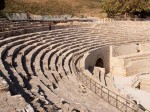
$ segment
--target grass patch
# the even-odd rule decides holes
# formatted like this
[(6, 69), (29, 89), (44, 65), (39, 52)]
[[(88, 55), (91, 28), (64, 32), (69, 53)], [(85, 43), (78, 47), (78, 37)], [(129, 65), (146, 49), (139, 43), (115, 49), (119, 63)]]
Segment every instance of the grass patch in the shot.
[(101, 9), (101, 0), (47, 0), (44, 2), (34, 2), (36, 0), (32, 0), (33, 2), (24, 2), (24, 0), (6, 0), (6, 6), (3, 12), (20, 12), (18, 13), (24, 12), (28, 12), (33, 14), (48, 15), (66, 15), (64, 14), (73, 15), (88, 15), (90, 16), (101, 15), (102, 10)]

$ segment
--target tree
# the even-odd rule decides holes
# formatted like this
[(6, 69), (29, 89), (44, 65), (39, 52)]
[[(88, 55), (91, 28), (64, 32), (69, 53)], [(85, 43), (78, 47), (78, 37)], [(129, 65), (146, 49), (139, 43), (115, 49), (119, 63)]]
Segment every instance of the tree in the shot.
[(108, 15), (109, 16), (113, 16), (119, 14), (135, 15), (136, 14), (140, 16), (142, 15), (140, 14), (146, 13), (144, 14), (149, 14), (150, 10), (150, 0), (104, 0), (102, 6), (104, 10)]

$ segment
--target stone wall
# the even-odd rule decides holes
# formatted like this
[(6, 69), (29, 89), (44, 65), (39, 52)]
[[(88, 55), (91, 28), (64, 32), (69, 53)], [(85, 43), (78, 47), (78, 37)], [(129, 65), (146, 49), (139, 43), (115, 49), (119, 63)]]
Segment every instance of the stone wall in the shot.
[(128, 44), (124, 45), (126, 44), (122, 45), (113, 45), (112, 48), (112, 55), (113, 57), (125, 55), (137, 53), (138, 49), (138, 45), (135, 43), (131, 43), (133, 44)]
[(143, 43), (145, 44), (141, 44), (141, 51), (146, 51), (144, 52), (150, 51), (150, 44), (148, 43)]
[(101, 58), (103, 60), (105, 69), (106, 69), (106, 73), (108, 73), (110, 68), (110, 47), (108, 46), (104, 47), (103, 47), (96, 50), (90, 52), (88, 56), (86, 57), (85, 62), (85, 69), (88, 69), (91, 65), (91, 67), (95, 66), (98, 59)]
[(150, 73), (150, 68), (149, 70), (150, 62), (150, 52), (149, 47), (150, 49), (150, 44), (148, 43), (134, 43), (132, 44), (117, 45), (113, 45), (112, 48), (112, 54), (110, 66), (110, 70), (113, 75), (118, 75), (127, 76), (139, 74), (144, 73)]
[(150, 67), (149, 69), (150, 65), (150, 59), (143, 59), (145, 60), (132, 61), (128, 63), (132, 63), (131, 64), (130, 66), (126, 68), (126, 76), (134, 75), (139, 74), (146, 73), (150, 73)]

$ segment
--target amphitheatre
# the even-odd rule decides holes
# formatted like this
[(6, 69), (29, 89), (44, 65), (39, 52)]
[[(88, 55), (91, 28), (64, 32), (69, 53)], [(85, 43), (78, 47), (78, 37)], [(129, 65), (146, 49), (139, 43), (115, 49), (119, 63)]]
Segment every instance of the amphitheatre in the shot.
[[(106, 18), (105, 19), (83, 18), (72, 18), (68, 16), (53, 17), (53, 18), (34, 15), (29, 15), (25, 13), (19, 14), (20, 13), (6, 14), (6, 17), (0, 17), (0, 112), (121, 112), (150, 112), (150, 68), (149, 70), (150, 62), (150, 21), (118, 21)], [(58, 21), (68, 21), (64, 23), (58, 23)], [(49, 24), (54, 21), (58, 24)]]

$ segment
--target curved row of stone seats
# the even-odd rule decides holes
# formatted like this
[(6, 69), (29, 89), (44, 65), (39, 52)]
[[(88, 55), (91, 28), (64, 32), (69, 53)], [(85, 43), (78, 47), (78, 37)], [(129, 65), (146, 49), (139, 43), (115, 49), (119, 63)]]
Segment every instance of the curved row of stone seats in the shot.
[[(11, 47), (16, 44), (15, 43), (15, 41), (12, 46), (11, 44)], [(8, 53), (11, 54), (15, 54), (11, 52), (12, 53)], [(29, 52), (31, 50), (30, 48)], [(45, 85), (40, 85), (43, 86), (44, 86)], [(13, 49), (15, 49), (14, 47)], [(14, 55), (13, 57), (15, 57)], [(45, 87), (41, 87), (43, 88)], [(16, 41), (16, 43), (17, 43), (17, 42)], [(18, 47), (18, 44), (17, 45)], [(31, 46), (30, 45), (30, 47), (31, 47)], [(21, 48), (22, 48), (22, 47), (21, 46)], [(27, 49), (27, 51), (28, 51), (28, 50)], [(15, 52), (16, 52), (16, 51), (15, 50)], [(10, 55), (10, 56), (11, 56), (12, 55)], [(15, 64), (14, 63), (14, 65), (15, 65)], [(22, 65), (23, 65), (23, 64), (22, 63)], [(19, 75), (19, 74), (18, 73), (18, 75)], [(32, 76), (31, 75), (31, 77), (32, 77)], [(36, 85), (36, 84), (35, 83), (35, 85)]]
[(49, 24), (46, 22), (40, 23), (42, 22), (38, 22), (24, 21), (16, 22), (6, 21), (8, 22), (4, 22), (0, 24), (0, 28), (1, 30), (0, 31), (4, 32), (5, 31), (13, 30), (22, 29), (33, 27), (44, 26)]
[[(17, 74), (17, 72), (14, 73), (14, 72), (13, 73), (8, 73), (12, 75), (15, 74), (17, 78), (17, 80), (20, 82), (21, 80), (20, 78), (18, 78), (20, 75), (19, 73)], [(26, 38), (24, 39), (24, 41), (28, 41), (28, 39)], [(11, 68), (12, 70), (13, 68), (10, 67), (10, 68), (6, 68), (7, 70)], [(41, 83), (41, 87), (43, 87), (44, 85)], [(8, 47), (7, 50), (5, 50), (6, 54), (8, 49)], [(9, 47), (13, 47), (11, 46), (11, 42)], [(2, 58), (3, 60), (5, 60), (5, 58)], [(3, 55), (5, 55), (6, 56), (5, 52)], [(29, 40), (33, 38), (29, 38)], [(16, 46), (15, 47), (19, 45), (16, 44)], [(13, 55), (9, 55), (9, 57)], [(6, 66), (6, 64), (5, 63), (3, 63)], [(46, 91), (48, 91), (45, 87)], [(22, 77), (22, 79), (25, 79)], [(40, 79), (39, 79), (39, 82), (40, 82)], [(14, 82), (14, 83), (17, 83), (17, 82)], [(40, 84), (40, 83), (37, 83), (37, 84)], [(13, 43), (12, 45), (14, 45)], [(10, 48), (9, 50), (11, 50)], [(13, 54), (12, 52), (11, 54)], [(28, 45), (28, 44), (25, 44)], [(18, 84), (21, 85), (21, 84)], [(35, 39), (35, 37), (34, 38)], [(38, 85), (37, 86), (38, 87)], [(15, 43), (15, 42), (14, 42)], [(17, 43), (17, 42), (16, 42)], [(22, 45), (22, 44), (21, 44)], [(10, 53), (9, 53), (10, 54)], [(7, 60), (7, 59), (6, 59)], [(20, 60), (21, 61), (21, 60)], [(4, 62), (4, 61), (3, 61)], [(11, 63), (11, 62), (10, 62)], [(24, 75), (24, 74), (23, 74)], [(13, 78), (12, 78), (13, 79)], [(27, 81), (27, 80), (26, 81)], [(37, 82), (37, 81), (36, 81)]]
[[(5, 62), (7, 62), (8, 64), (11, 64), (11, 67), (12, 65), (16, 65), (12, 63), (11, 59), (10, 59), (10, 56), (14, 57), (10, 53), (9, 51), (11, 51), (12, 49), (10, 48), (10, 49), (8, 49), (4, 52), (9, 53), (8, 55), (9, 57), (8, 57), (5, 59), (5, 57), (3, 59), (6, 60)], [(11, 69), (13, 69), (12, 71), (17, 71), (12, 67)], [(24, 76), (25, 74), (22, 75), (22, 77), (26, 77)], [(24, 86), (24, 84), (21, 84), (22, 86)], [(19, 82), (22, 80), (19, 80)], [(8, 52), (7, 50), (9, 50)], [(18, 74), (15, 72), (16, 74)], [(15, 43), (16, 44), (16, 43)], [(7, 54), (6, 54), (7, 55)], [(9, 61), (10, 60), (10, 61)], [(19, 76), (19, 75), (18, 75)]]
[(1, 15), (0, 16), (0, 23), (2, 20), (2, 22), (8, 19), (6, 18)]
[[(20, 30), (20, 31), (24, 29), (25, 30), (24, 33), (26, 32), (27, 33), (30, 31), (26, 29), (30, 29), (31, 31), (31, 28), (36, 28), (36, 26), (38, 30), (40, 27), (48, 27), (48, 24), (50, 23), (46, 22), (38, 22), (34, 21), (36, 22), (32, 21), (34, 22), (30, 21), (18, 21), (20, 22), (16, 21), (4, 21), (0, 23), (0, 31), (1, 37), (3, 34), (4, 37), (8, 37), (7, 35), (11, 33), (13, 35), (9, 35), (9, 36), (13, 36), (15, 32), (19, 32), (18, 33), (20, 32), (18, 31), (15, 30)], [(17, 35), (16, 33), (15, 35)]]
[[(60, 60), (58, 60), (58, 63), (55, 61), (56, 63), (55, 63), (58, 67), (59, 70), (56, 70), (62, 74), (64, 74), (62, 73), (64, 69), (65, 70), (65, 67), (67, 71), (70, 71), (70, 67), (69, 67), (69, 64), (67, 64), (68, 65), (68, 67), (65, 66), (63, 69), (63, 65), (62, 65), (62, 62), (61, 62), (63, 58), (60, 58), (60, 55), (59, 55)], [(73, 52), (71, 52), (73, 50), (73, 47), (75, 47), (75, 46), (70, 47), (70, 50), (69, 50), (68, 51), (66, 50), (66, 53), (63, 53), (63, 57), (67, 57), (67, 55), (65, 55), (67, 53), (68, 54)], [(82, 49), (85, 48), (88, 46), (84, 45), (84, 46), (82, 46)], [(67, 49), (69, 49), (67, 48)], [(77, 48), (76, 48), (78, 50)], [(67, 73), (65, 72), (65, 73)], [(65, 64), (66, 64), (66, 63)], [(69, 67), (69, 68), (68, 67)]]
[[(54, 53), (55, 52), (59, 49), (54, 49), (54, 52), (53, 52), (53, 51), (52, 49), (49, 53), (51, 54), (48, 55), (53, 54), (54, 54)], [(51, 56), (48, 57), (47, 60), (45, 63), (49, 60), (51, 59), (48, 59), (49, 57), (53, 57)], [(60, 45), (59, 43), (57, 46), (55, 45), (56, 48), (59, 44)], [(55, 62), (53, 62), (54, 64), (55, 67)], [(48, 68), (47, 66), (46, 68)]]
[(33, 28), (21, 29), (15, 30), (3, 32), (0, 32), (0, 39), (5, 39), (3, 38), (10, 37), (20, 35), (30, 33), (42, 31), (45, 31), (49, 29), (48, 27), (31, 27)]
[[(40, 26), (39, 24), (35, 25), (31, 25), (30, 27), (30, 25), (27, 27), (18, 27), (17, 25), (17, 29), (12, 29), (8, 28), (8, 31), (6, 31), (0, 32), (0, 39), (2, 39), (8, 37), (15, 36), (28, 33), (36, 32), (49, 30), (49, 27), (47, 21), (46, 23), (44, 22), (45, 23), (40, 23)], [(61, 27), (64, 28), (79, 27), (81, 26), (64, 26), (66, 25), (62, 26), (54, 25), (52, 27), (53, 31), (55, 29), (61, 29)], [(0, 27), (0, 28), (4, 28), (2, 27)]]
[[(9, 72), (8, 77), (11, 75), (15, 75), (16, 76), (19, 83), (18, 85), (22, 85), (24, 87), (22, 88), (27, 88), (30, 90), (29, 93), (33, 94), (38, 97), (39, 95), (40, 97), (39, 88), (40, 85), (40, 92), (45, 91), (40, 94), (44, 94), (45, 99), (47, 99), (51, 100), (55, 102), (55, 100), (52, 96), (57, 97), (55, 98), (59, 100), (58, 96), (57, 95), (55, 96), (56, 92), (55, 90), (57, 86), (60, 86), (58, 82), (62, 80), (62, 75), (64, 79), (68, 76), (67, 75), (71, 74), (73, 70), (71, 66), (72, 57), (74, 53), (78, 53), (79, 52), (83, 54), (87, 51), (91, 49), (91, 50), (98, 47), (101, 47), (102, 45), (123, 43), (119, 41), (126, 40), (126, 43), (127, 42), (142, 41), (140, 40), (135, 40), (139, 37), (133, 38), (132, 39), (133, 36), (130, 38), (124, 34), (124, 36), (123, 37), (121, 33), (115, 34), (117, 35), (111, 34), (107, 34), (108, 32), (107, 31), (100, 28), (93, 29), (91, 28), (72, 28), (70, 29), (59, 30), (53, 31), (40, 33), (36, 33), (35, 32), (33, 36), (27, 34), (26, 36), (10, 37), (5, 39), (0, 42), (3, 47), (2, 48), (1, 60), (4, 67), (5, 68), (4, 72), (6, 71), (16, 71), (11, 73)], [(26, 81), (35, 86), (32, 88), (24, 86), (26, 82)], [(56, 77), (56, 76), (60, 78), (59, 81)], [(5, 45), (8, 41), (9, 45)], [(12, 62), (12, 66), (8, 65)], [(145, 35), (141, 35), (139, 36), (143, 36)], [(16, 82), (14, 81), (14, 83), (18, 83)], [(37, 44), (32, 44), (35, 43)], [(8, 55), (9, 57), (6, 56)], [(24, 77), (21, 76), (23, 75)]]
[[(78, 62), (76, 62), (76, 66), (78, 66), (78, 68), (76, 68), (78, 72), (79, 70), (80, 72), (80, 68), (78, 64), (77, 63), (81, 61), (79, 61), (80, 59), (79, 60), (78, 58)], [(130, 42), (130, 40), (127, 41)], [(139, 39), (138, 41), (140, 41)], [(78, 57), (80, 58), (82, 57)], [(78, 74), (80, 74), (79, 72)], [(115, 43), (114, 42), (114, 44), (115, 44)]]
[[(15, 45), (18, 45), (21, 44), (23, 42), (23, 40), (19, 40), (17, 39), (17, 42), (13, 43), (13, 41), (12, 42), (9, 42), (9, 44), (8, 45), (6, 45), (6, 48), (4, 46), (3, 47), (1, 46), (1, 48), (4, 48), (0, 50), (2, 51), (2, 56), (1, 57), (4, 60), (6, 57), (10, 59), (7, 59), (6, 61), (3, 61), (9, 65), (12, 66), (11, 58), (10, 58), (12, 56), (12, 51), (10, 50), (11, 49), (11, 47), (15, 46)], [(5, 39), (8, 40), (8, 41), (5, 42), (11, 41), (10, 39)], [(7, 63), (7, 61), (10, 61), (10, 62)], [(7, 51), (11, 51), (11, 53)], [(9, 53), (8, 55), (7, 53)], [(15, 73), (15, 70), (14, 70)], [(2, 42), (2, 43), (4, 43)], [(13, 39), (12, 40), (13, 40)]]
[[(144, 112), (145, 108), (144, 110), (139, 109), (133, 101), (129, 101), (129, 99), (127, 99), (122, 95), (115, 91), (113, 93), (113, 90), (104, 86), (105, 85), (101, 85), (101, 87), (100, 87), (103, 92), (107, 94), (104, 95), (99, 97), (101, 97), (105, 100), (107, 101), (108, 97), (108, 93), (111, 97), (114, 97), (115, 98), (117, 94), (120, 98), (121, 97), (120, 101), (118, 101), (123, 103), (119, 104), (118, 103), (117, 107), (119, 110), (124, 112), (127, 111), (127, 112), (130, 111), (128, 112), (133, 111), (140, 111)], [(82, 82), (86, 85), (87, 85), (87, 84), (90, 86), (86, 86), (93, 91), (94, 92), (97, 93), (95, 92), (96, 90), (94, 89), (92, 90), (92, 87), (89, 85), (97, 83), (93, 80), (93, 82), (91, 78), (91, 81), (90, 80), (88, 81), (92, 82), (92, 83), (90, 83), (88, 84), (87, 81), (86, 79), (82, 78), (83, 76), (81, 75), (85, 74), (86, 77), (86, 74), (88, 78), (89, 76), (88, 77), (88, 72), (86, 69), (85, 71), (80, 69), (80, 65), (79, 62), (82, 57), (83, 57), (84, 53), (79, 53), (79, 55), (74, 58), (75, 69), (73, 70), (74, 72), (81, 81)], [(126, 104), (126, 100), (127, 100), (129, 104), (128, 106), (132, 108), (134, 110), (130, 110), (130, 108), (126, 107), (124, 107), (124, 106)], [(111, 105), (114, 105), (115, 107), (115, 101), (114, 103), (114, 104)], [(107, 91), (111, 91), (110, 93)], [(149, 112), (148, 110), (145, 112)], [(100, 45), (99, 47), (101, 47)], [(95, 86), (94, 87), (95, 89)], [(109, 103), (109, 100), (108, 101)], [(123, 104), (124, 104), (124, 105), (122, 105)]]
[[(63, 49), (64, 48), (60, 47), (62, 49), (57, 52), (53, 59), (52, 58), (53, 62), (51, 62), (52, 64), (51, 65), (53, 65), (52, 69), (53, 68), (53, 71), (58, 71), (58, 73), (60, 73), (63, 72), (62, 69), (60, 71), (58, 71), (58, 68), (60, 68), (61, 65), (60, 63), (63, 63), (58, 61), (58, 58), (60, 59), (61, 62), (62, 58), (60, 58), (60, 54), (65, 54), (62, 52)], [(57, 64), (57, 61), (59, 62), (59, 64)], [(65, 51), (69, 48), (67, 48)], [(63, 57), (66, 57), (63, 55)], [(66, 45), (65, 46), (67, 47)], [(61, 67), (62, 68), (63, 66)], [(55, 65), (57, 65), (55, 66)], [(73, 40), (72, 40), (73, 41)], [(65, 43), (64, 44), (65, 44)], [(63, 45), (64, 46), (64, 45)], [(75, 47), (75, 46), (74, 46)], [(58, 49), (59, 49), (59, 48)], [(70, 50), (71, 50), (71, 49)], [(56, 56), (57, 55), (57, 56)], [(59, 57), (58, 57), (59, 56)], [(56, 60), (56, 61), (55, 60)], [(60, 66), (59, 66), (60, 65)]]
[[(45, 80), (44, 84), (45, 83), (47, 83), (46, 86), (49, 82), (50, 81), (45, 81), (48, 79), (44, 78), (46, 79), (42, 79), (45, 77), (41, 77), (44, 76), (41, 72), (40, 74), (40, 70), (38, 70), (36, 66), (38, 66), (38, 59), (35, 57), (38, 56), (37, 52), (39, 51), (40, 52), (44, 47), (44, 49), (50, 45), (50, 43), (46, 43), (46, 45), (42, 44), (42, 46), (39, 46), (32, 50), (33, 51), (29, 53), (31, 54), (27, 55), (31, 58), (27, 60), (32, 60), (30, 62), (28, 61), (29, 62), (27, 66), (29, 71), (30, 68), (30, 75), (33, 71), (33, 74), (37, 75), (39, 78), (40, 79), (41, 79)], [(32, 54), (33, 52), (33, 56)]]
[[(18, 51), (19, 53), (18, 57), (16, 57), (16, 62), (15, 60), (16, 64), (19, 65), (19, 64), (16, 63), (21, 63), (20, 62), (20, 60), (22, 60), (21, 62), (23, 62), (24, 61), (23, 58), (24, 60), (24, 56), (25, 56), (27, 52), (31, 50), (32, 47), (32, 50), (35, 46), (35, 42), (37, 42), (37, 44), (40, 43), (39, 37), (41, 36), (34, 36), (35, 40), (31, 40), (30, 41), (28, 44), (24, 43), (25, 44), (23, 48), (22, 48)], [(24, 75), (27, 77), (29, 75), (27, 72), (26, 74), (28, 74), (28, 75)], [(22, 68), (23, 71), (25, 68)], [(33, 43), (31, 42), (33, 41)], [(20, 72), (22, 72), (21, 70)], [(32, 38), (31, 37), (31, 39), (32, 39)], [(22, 45), (23, 45), (23, 44), (22, 43)], [(18, 61), (18, 59), (19, 59), (19, 60)], [(24, 64), (25, 63), (23, 63), (23, 64)], [(19, 68), (18, 67), (18, 69), (19, 69)]]
[[(5, 21), (7, 22), (3, 21), (4, 22), (0, 23), (0, 33), (8, 31), (10, 31), (22, 29), (27, 29), (33, 27), (33, 28), (36, 27), (46, 27), (47, 26), (48, 28), (49, 22), (45, 21), (42, 22), (38, 21), (40, 22), (34, 21)], [(59, 29), (71, 27), (69, 24), (69, 26), (67, 25), (53, 25), (53, 29)], [(72, 25), (75, 27), (81, 26), (79, 25)]]

